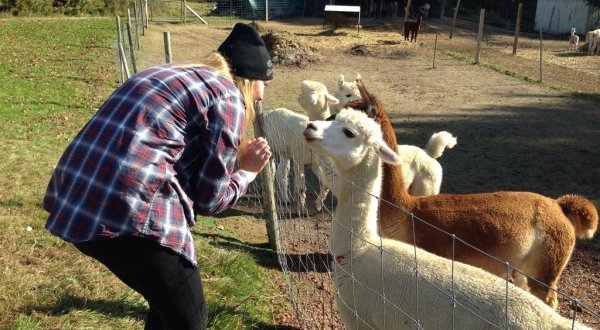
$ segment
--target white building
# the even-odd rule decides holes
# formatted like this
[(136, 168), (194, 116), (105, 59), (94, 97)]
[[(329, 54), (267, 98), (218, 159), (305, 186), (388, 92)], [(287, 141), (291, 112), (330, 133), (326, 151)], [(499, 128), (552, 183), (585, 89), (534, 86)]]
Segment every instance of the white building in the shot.
[(572, 26), (576, 26), (576, 30), (579, 35), (584, 34), (588, 31), (598, 28), (600, 23), (600, 9), (594, 6), (588, 5), (585, 0), (538, 0), (536, 10), (535, 25), (536, 31), (541, 27), (543, 32), (556, 33), (569, 33)]

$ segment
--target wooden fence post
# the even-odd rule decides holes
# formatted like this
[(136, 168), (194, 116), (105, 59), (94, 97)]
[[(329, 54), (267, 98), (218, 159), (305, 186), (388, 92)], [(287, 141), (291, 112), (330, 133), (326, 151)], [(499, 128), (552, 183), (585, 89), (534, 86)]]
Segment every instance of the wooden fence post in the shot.
[(479, 26), (477, 41), (476, 62), (476, 64), (480, 64), (480, 60), (481, 48), (483, 32), (484, 22), (485, 9), (483, 7), (480, 11), (480, 15)]
[(123, 46), (123, 41), (122, 30), (120, 20), (120, 18), (117, 14), (116, 19), (118, 34), (118, 46), (117, 44), (120, 61), (121, 74), (120, 81), (122, 83), (128, 79), (129, 79), (130, 75), (128, 66), (125, 53)]
[(170, 32), (166, 31), (163, 33), (164, 44), (165, 52), (166, 63), (172, 63), (171, 45), (170, 36)]
[(137, 48), (137, 50), (140, 50), (140, 44), (139, 39), (140, 41), (140, 36), (138, 20), (138, 10), (139, 12), (138, 1), (136, 0), (134, 0), (134, 12), (135, 20), (134, 18), (135, 28), (135, 36), (136, 34), (135, 44)]
[(117, 71), (117, 75), (118, 81), (120, 85), (124, 83), (123, 74), (123, 65), (120, 54), (119, 46), (121, 42), (120, 21), (120, 19), (118, 15), (116, 17), (117, 41), (117, 48), (118, 58)]
[(517, 16), (516, 20), (515, 33), (513, 45), (513, 55), (515, 55), (517, 51), (518, 39), (519, 34), (520, 30), (521, 19), (522, 13), (522, 3), (519, 3), (518, 8)]
[(433, 60), (433, 64), (432, 68), (435, 68), (435, 63), (437, 47), (438, 34), (436, 31), (434, 46)]
[(460, 5), (460, 0), (458, 0), (456, 6), (452, 22), (451, 24), (451, 28), (450, 32), (449, 39), (452, 39), (454, 28), (454, 27), (456, 23), (458, 13)]
[[(266, 226), (270, 247), (275, 251), (280, 251), (280, 240), (277, 214), (275, 201), (273, 176), (271, 164), (272, 160), (269, 160), (269, 162), (259, 174), (259, 179), (261, 183), (262, 204), (266, 222)], [(262, 112), (262, 102), (255, 102), (255, 117), (254, 126), (255, 136), (265, 136), (264, 131), (264, 124)]]
[(541, 25), (539, 29), (540, 43), (540, 76), (539, 81), (542, 82), (543, 80), (543, 52), (542, 33), (542, 29)]
[(137, 73), (137, 68), (135, 54), (135, 48), (134, 50), (135, 45), (133, 40), (131, 24), (131, 20), (130, 9), (127, 9), (127, 24), (126, 22), (127, 28), (128, 40), (131, 59), (134, 74)]
[(143, 0), (144, 6), (144, 16), (145, 18), (144, 23), (144, 27), (147, 28), (148, 28), (148, 2), (147, 0)]

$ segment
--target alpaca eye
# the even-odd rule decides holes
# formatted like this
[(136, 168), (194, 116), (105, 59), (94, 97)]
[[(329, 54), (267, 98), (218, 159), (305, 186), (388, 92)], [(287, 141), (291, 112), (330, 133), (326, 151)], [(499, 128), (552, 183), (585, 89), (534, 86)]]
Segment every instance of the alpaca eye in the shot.
[(343, 131), (343, 132), (346, 136), (346, 137), (350, 138), (354, 138), (356, 135), (352, 130), (345, 128)]
[(349, 98), (353, 95), (351, 94), (346, 94), (346, 97)]

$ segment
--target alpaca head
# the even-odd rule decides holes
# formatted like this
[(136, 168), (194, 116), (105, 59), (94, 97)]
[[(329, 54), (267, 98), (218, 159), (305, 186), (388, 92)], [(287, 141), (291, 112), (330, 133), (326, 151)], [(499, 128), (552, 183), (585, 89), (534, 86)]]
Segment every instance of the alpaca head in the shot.
[(423, 9), (419, 9), (417, 13), (417, 20), (420, 21), (421, 21), (424, 15), (424, 11)]
[(338, 85), (336, 91), (334, 95), (339, 101), (340, 105), (343, 105), (351, 101), (356, 100), (361, 98), (360, 93), (357, 86), (357, 81), (363, 78), (358, 73), (356, 80), (352, 81), (345, 81), (344, 77), (341, 73), (338, 81)]
[(332, 158), (338, 169), (342, 170), (346, 170), (354, 167), (361, 163), (367, 154), (371, 151), (375, 152), (384, 162), (396, 165), (400, 164), (401, 158), (391, 149), (387, 145), (383, 140), (380, 126), (375, 121), (371, 119), (364, 113), (350, 108), (346, 108), (336, 115), (331, 117), (326, 121), (312, 121), (308, 123), (304, 133), (305, 140), (310, 147)]
[(314, 118), (318, 118), (327, 113), (325, 117), (329, 116), (329, 105), (338, 104), (339, 100), (329, 93), (325, 85), (320, 82), (306, 80), (302, 82), (301, 92), (298, 98), (298, 101), (302, 108), (309, 113), (309, 117)]
[(356, 109), (366, 113), (369, 117), (374, 119), (381, 126), (384, 131), (384, 139), (393, 150), (397, 150), (397, 142), (395, 134), (392, 127), (391, 122), (382, 104), (373, 93), (369, 92), (362, 79), (357, 79), (356, 84), (360, 94), (361, 98), (347, 103), (343, 106), (346, 107)]

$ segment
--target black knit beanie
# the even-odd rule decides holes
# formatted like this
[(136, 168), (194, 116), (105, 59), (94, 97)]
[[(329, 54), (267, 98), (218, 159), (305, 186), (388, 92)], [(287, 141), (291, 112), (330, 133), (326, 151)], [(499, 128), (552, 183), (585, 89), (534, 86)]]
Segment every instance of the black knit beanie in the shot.
[(218, 50), (228, 61), (235, 75), (249, 79), (269, 81), (273, 79), (271, 58), (267, 50), (264, 42), (255, 28), (249, 24), (237, 23), (230, 34), (220, 46)]

